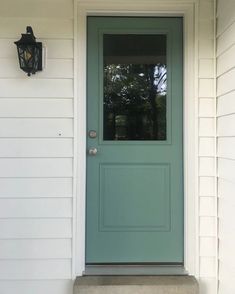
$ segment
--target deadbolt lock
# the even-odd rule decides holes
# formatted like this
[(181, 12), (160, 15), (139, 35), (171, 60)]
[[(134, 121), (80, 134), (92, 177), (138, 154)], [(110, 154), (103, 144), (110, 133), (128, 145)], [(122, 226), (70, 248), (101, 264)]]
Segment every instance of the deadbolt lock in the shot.
[(93, 138), (93, 139), (97, 137), (97, 132), (94, 130), (90, 130), (89, 133), (89, 138)]

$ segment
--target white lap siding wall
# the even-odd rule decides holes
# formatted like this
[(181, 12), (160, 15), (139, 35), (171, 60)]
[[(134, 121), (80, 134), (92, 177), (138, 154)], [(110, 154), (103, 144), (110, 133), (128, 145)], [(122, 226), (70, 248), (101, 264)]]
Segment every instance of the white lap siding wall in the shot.
[[(73, 146), (73, 18), (73, 1), (67, 0), (40, 0), (34, 1), (28, 0), (14, 1), (0, 1), (0, 294), (72, 294), (72, 222)], [(46, 68), (40, 73), (28, 78), (19, 68), (14, 42), (20, 38), (20, 34), (24, 33), (27, 25), (31, 25), (35, 35), (47, 48)]]
[(235, 68), (235, 2), (232, 0), (219, 0), (217, 12), (218, 29), (217, 36), (217, 80), (218, 84), (217, 91), (217, 103), (218, 145), (218, 185), (219, 207), (219, 294), (226, 294), (235, 293), (235, 286), (233, 282), (235, 277), (235, 254), (234, 256), (235, 240), (234, 209), (235, 205)]
[[(73, 26), (73, 0), (9, 0), (0, 2), (0, 294), (72, 294), (73, 262), (72, 258), (73, 228), (73, 181), (74, 173), (73, 162), (74, 152), (73, 148), (74, 88), (73, 72), (74, 62), (73, 43), (74, 39)], [(199, 0), (199, 22), (195, 24), (198, 34), (197, 42), (199, 59), (196, 63), (199, 75), (197, 79), (198, 91), (195, 96), (195, 102), (198, 110), (196, 119), (199, 131), (198, 146), (199, 185), (197, 218), (198, 230), (197, 242), (198, 246), (198, 274), (201, 286), (201, 294), (216, 294), (216, 207), (215, 174), (215, 100), (214, 11), (214, 0)], [(20, 33), (24, 32), (27, 25), (32, 25), (36, 37), (40, 39), (47, 48), (46, 69), (29, 78), (19, 69), (14, 42), (20, 38)]]
[(216, 142), (215, 138), (216, 134), (216, 122), (215, 118), (216, 112), (215, 89), (215, 11), (215, 1), (199, 0), (198, 51), (199, 60), (198, 67), (199, 71), (198, 90), (198, 129), (199, 135), (198, 148), (199, 158), (198, 162), (199, 174), (199, 193), (198, 197), (199, 209), (199, 228), (198, 232), (199, 244), (199, 264), (200, 294), (215, 294), (217, 286), (216, 273), (217, 253), (216, 249), (217, 243), (217, 212), (216, 208), (217, 204), (216, 193), (216, 168), (215, 151)]

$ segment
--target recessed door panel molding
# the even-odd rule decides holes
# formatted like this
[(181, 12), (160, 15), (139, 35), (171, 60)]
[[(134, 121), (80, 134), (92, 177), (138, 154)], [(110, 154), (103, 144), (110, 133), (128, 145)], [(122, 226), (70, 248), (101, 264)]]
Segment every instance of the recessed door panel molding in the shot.
[(100, 209), (99, 220), (99, 230), (112, 232), (119, 231), (126, 232), (137, 231), (141, 232), (158, 231), (170, 231), (170, 167), (168, 164), (112, 164), (100, 164), (100, 188), (99, 195), (100, 199), (99, 204)]

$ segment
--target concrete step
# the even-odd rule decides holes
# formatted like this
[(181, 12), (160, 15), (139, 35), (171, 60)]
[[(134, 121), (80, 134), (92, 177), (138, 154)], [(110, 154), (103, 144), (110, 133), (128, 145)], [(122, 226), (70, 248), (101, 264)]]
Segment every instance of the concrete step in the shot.
[(83, 276), (76, 279), (74, 286), (74, 294), (143, 294), (199, 294), (198, 284), (195, 278), (191, 276)]

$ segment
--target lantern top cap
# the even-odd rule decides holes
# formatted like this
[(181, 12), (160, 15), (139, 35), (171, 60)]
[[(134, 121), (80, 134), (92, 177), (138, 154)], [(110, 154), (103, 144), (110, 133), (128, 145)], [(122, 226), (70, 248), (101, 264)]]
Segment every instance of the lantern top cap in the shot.
[(31, 26), (27, 26), (26, 28), (26, 32), (27, 34), (31, 34), (34, 39), (36, 39), (34, 35), (33, 30)]
[(26, 29), (26, 34), (20, 34), (22, 35), (21, 39), (13, 43), (17, 44), (15, 45), (28, 44), (34, 44), (36, 41), (36, 39), (34, 35), (33, 30), (31, 26), (27, 26)]

